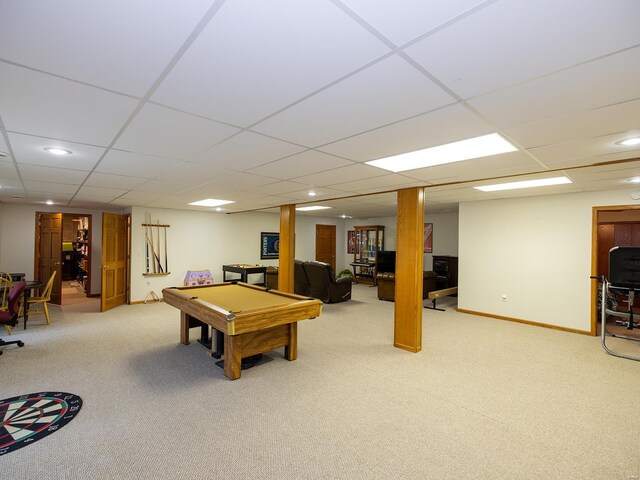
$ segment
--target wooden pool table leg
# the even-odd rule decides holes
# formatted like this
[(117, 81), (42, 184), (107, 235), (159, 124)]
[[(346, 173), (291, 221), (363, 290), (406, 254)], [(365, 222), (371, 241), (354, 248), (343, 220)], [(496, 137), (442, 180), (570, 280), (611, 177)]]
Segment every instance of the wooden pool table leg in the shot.
[(185, 313), (181, 311), (180, 324), (180, 343), (187, 345), (190, 343), (189, 336), (189, 316)]
[(293, 322), (289, 324), (289, 342), (288, 346), (285, 346), (285, 358), (290, 361), (293, 361), (297, 359), (297, 322)]
[(241, 356), (242, 354), (238, 344), (238, 337), (236, 336), (224, 334), (224, 375), (233, 380), (240, 378), (241, 374)]

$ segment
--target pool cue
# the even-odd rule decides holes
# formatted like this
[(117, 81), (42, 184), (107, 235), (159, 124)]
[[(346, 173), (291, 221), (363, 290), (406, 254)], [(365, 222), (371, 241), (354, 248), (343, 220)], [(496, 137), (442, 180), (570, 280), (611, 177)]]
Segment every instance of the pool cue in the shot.
[(168, 272), (168, 267), (167, 248), (167, 227), (164, 227), (164, 238), (165, 258), (165, 263), (164, 268), (165, 266), (165, 271)]
[(162, 273), (162, 270), (160, 264), (159, 258), (155, 251), (154, 243), (153, 238), (153, 227), (151, 221), (151, 215), (150, 213), (148, 214), (149, 222), (150, 242), (151, 250), (154, 260), (154, 273)]

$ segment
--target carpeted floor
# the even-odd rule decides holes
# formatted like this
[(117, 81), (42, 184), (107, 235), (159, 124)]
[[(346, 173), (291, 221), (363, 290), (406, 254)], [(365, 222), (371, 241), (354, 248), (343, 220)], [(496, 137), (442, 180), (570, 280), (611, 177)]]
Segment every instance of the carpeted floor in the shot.
[(439, 301), (448, 311), (424, 310), (423, 352), (412, 354), (393, 348), (393, 303), (377, 301), (374, 288), (354, 284), (353, 301), (325, 306), (321, 317), (299, 323), (298, 361), (287, 362), (278, 351), (273, 362), (242, 372), (242, 379), (229, 381), (197, 341), (186, 347), (178, 343), (179, 311), (165, 304), (124, 306), (103, 314), (52, 306), (52, 326), (30, 320), (28, 330), (16, 329), (13, 336), (27, 343), (24, 348), (6, 347), (1, 357), (0, 399), (31, 392), (57, 390), (79, 394), (85, 403), (77, 418), (55, 434), (0, 458), (0, 477), (13, 479), (216, 479), (220, 478), (263, 479), (627, 479), (640, 475), (640, 417), (635, 413), (640, 387), (640, 364), (605, 355), (597, 338), (457, 313), (454, 297)]

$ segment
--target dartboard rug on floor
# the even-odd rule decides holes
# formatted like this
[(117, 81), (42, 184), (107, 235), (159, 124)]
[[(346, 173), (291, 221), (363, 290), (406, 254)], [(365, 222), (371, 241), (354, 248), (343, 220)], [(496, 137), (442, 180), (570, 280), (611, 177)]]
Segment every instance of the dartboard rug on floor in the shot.
[(71, 421), (78, 413), (82, 405), (82, 400), (79, 396), (64, 392), (39, 392), (0, 400), (0, 456), (35, 442), (55, 432)]

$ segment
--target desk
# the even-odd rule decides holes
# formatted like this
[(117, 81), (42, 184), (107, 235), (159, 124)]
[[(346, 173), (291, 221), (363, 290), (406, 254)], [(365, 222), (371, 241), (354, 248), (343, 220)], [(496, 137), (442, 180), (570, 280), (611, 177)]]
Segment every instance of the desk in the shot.
[(227, 272), (232, 273), (240, 274), (240, 281), (244, 283), (248, 283), (248, 275), (253, 274), (263, 274), (263, 280), (261, 286), (266, 284), (266, 267), (261, 265), (239, 264), (230, 264), (222, 266), (223, 274), (223, 283), (228, 281), (226, 276)]
[(355, 283), (358, 283), (358, 277), (369, 279), (371, 279), (375, 286), (375, 278), (374, 274), (375, 270), (375, 263), (371, 262), (353, 262), (349, 264), (353, 267)]
[(189, 328), (201, 327), (201, 343), (205, 343), (208, 338), (208, 327), (211, 326), (218, 334), (215, 356), (224, 355), (223, 367), (225, 376), (231, 379), (240, 378), (242, 359), (285, 346), (285, 357), (291, 361), (297, 359), (297, 321), (317, 317), (321, 314), (322, 301), (242, 283), (226, 283), (201, 286), (164, 288), (162, 292), (165, 303), (173, 306), (181, 311), (180, 333), (180, 342), (186, 345), (190, 344), (189, 335)]
[(36, 280), (25, 281), (26, 285), (23, 294), (23, 307), (24, 327), (25, 331), (27, 327), (29, 305), (27, 301), (30, 296), (31, 291), (38, 288), (42, 287), (44, 283)]

